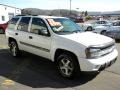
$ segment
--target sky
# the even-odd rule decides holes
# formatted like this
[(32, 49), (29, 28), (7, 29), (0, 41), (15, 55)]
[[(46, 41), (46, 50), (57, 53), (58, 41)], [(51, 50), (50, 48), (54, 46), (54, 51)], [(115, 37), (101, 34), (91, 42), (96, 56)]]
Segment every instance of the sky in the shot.
[[(70, 7), (70, 0), (0, 0), (0, 4), (4, 4), (7, 5), (12, 6), (23, 9), (24, 8), (32, 8), (47, 9), (51, 9), (49, 10), (56, 9), (69, 9)], [(99, 11), (103, 12), (108, 11), (116, 11), (120, 10), (120, 0), (71, 0), (72, 6), (71, 4), (71, 8), (74, 10), (83, 11)]]

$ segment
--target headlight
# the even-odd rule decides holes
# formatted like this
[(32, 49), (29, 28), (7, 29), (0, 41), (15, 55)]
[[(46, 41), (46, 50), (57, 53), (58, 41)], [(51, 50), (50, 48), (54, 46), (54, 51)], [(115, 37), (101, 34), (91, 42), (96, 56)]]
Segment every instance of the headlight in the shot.
[(86, 51), (86, 58), (92, 58), (99, 57), (100, 56), (99, 52), (102, 50), (95, 48), (87, 48)]
[(91, 47), (87, 48), (85, 52), (86, 52), (86, 58), (96, 58), (102, 56), (111, 52), (115, 49), (115, 48), (114, 44), (113, 46), (102, 48), (97, 48)]

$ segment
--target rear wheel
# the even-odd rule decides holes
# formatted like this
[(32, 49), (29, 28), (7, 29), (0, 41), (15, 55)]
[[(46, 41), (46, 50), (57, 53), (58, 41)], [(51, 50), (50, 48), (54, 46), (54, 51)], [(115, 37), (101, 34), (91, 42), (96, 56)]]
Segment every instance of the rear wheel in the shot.
[(106, 30), (104, 30), (100, 32), (102, 33), (100, 34), (105, 35), (106, 34)]
[(61, 75), (62, 76), (66, 78), (71, 78), (78, 74), (79, 70), (79, 65), (76, 59), (72, 54), (68, 53), (64, 53), (60, 55), (57, 59), (57, 64), (58, 70)]
[(17, 43), (15, 41), (11, 41), (10, 44), (10, 52), (13, 57), (15, 57), (19, 56), (20, 51), (19, 50)]
[(4, 34), (5, 32), (3, 28), (0, 28), (0, 34)]
[(94, 29), (90, 26), (89, 26), (86, 31), (92, 31)]

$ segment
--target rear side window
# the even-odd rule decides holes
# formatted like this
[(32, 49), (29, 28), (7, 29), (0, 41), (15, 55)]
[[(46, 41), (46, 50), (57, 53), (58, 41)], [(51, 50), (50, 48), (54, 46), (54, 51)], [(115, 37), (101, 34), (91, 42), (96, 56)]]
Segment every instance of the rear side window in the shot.
[(9, 23), (8, 28), (11, 29), (15, 29), (16, 23), (18, 22), (19, 18), (12, 18)]
[(120, 22), (115, 22), (114, 21), (113, 26), (120, 26)]
[(22, 18), (19, 23), (17, 29), (18, 30), (24, 31), (27, 32), (28, 30), (29, 22), (31, 18), (29, 17), (22, 17)]

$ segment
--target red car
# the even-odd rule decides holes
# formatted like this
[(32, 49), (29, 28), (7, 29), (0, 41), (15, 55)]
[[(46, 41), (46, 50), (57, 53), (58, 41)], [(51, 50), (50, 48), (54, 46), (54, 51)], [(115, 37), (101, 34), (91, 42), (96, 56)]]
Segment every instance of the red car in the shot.
[(0, 24), (0, 33), (5, 33), (5, 31), (7, 27), (8, 23), (3, 23), (5, 24)]

